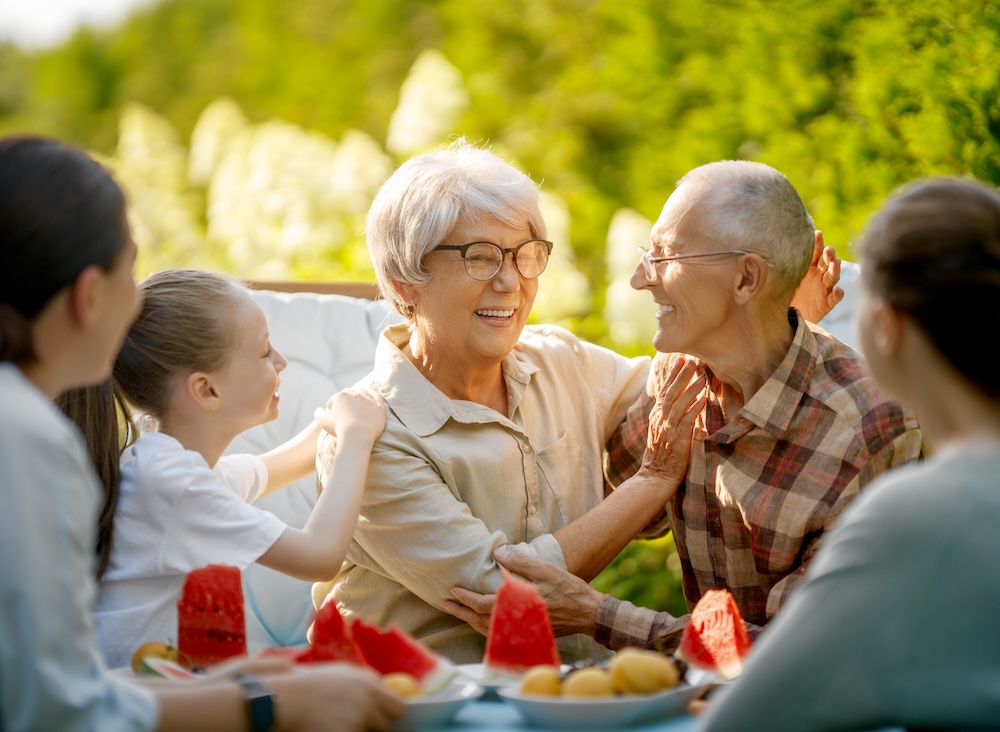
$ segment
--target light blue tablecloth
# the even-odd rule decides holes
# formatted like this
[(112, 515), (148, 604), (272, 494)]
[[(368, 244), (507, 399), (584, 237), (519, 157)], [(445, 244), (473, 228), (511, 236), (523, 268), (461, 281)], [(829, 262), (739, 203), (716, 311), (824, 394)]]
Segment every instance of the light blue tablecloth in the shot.
[[(478, 700), (465, 705), (458, 713), (450, 725), (442, 728), (451, 732), (463, 731), (468, 732), (540, 732), (540, 728), (528, 726), (515, 708), (500, 701)], [(628, 727), (631, 732), (694, 732), (696, 725), (696, 718), (687, 714), (667, 719)]]

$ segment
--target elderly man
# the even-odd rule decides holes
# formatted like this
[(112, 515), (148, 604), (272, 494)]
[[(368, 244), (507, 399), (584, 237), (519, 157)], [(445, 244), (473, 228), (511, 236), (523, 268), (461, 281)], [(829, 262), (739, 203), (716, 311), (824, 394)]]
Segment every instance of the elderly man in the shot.
[[(760, 163), (729, 161), (704, 165), (687, 174), (667, 201), (632, 278), (633, 287), (649, 291), (657, 304), (656, 359), (646, 399), (635, 405), (610, 448), (608, 475), (614, 483), (636, 471), (645, 446), (648, 414), (657, 383), (679, 359), (697, 359), (706, 403), (696, 421), (687, 472), (665, 509), (661, 529), (672, 529), (681, 563), (686, 601), (691, 608), (707, 589), (728, 588), (749, 625), (757, 629), (771, 619), (800, 580), (827, 530), (870, 479), (890, 468), (919, 458), (923, 437), (911, 413), (882, 396), (859, 353), (808, 322), (789, 304), (813, 254), (814, 224), (793, 186), (780, 172)], [(667, 650), (676, 646), (686, 620), (635, 606), (600, 593), (559, 567), (510, 552), (497, 553), (499, 563), (537, 582), (548, 603), (557, 634), (587, 632), (607, 647), (646, 646)], [(484, 632), (493, 597), (456, 588), (448, 610)]]

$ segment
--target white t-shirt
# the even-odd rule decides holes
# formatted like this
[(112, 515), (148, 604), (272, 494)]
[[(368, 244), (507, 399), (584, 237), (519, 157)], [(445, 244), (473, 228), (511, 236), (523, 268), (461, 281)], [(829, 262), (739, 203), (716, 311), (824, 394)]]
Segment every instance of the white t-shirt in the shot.
[(223, 456), (213, 471), (198, 452), (185, 449), (177, 440), (163, 433), (148, 433), (123, 452), (121, 463), (121, 487), (114, 528), (111, 561), (100, 587), (95, 614), (98, 644), (110, 668), (128, 665), (135, 649), (147, 640), (177, 644), (177, 606), (187, 572), (211, 564), (226, 564), (245, 570), (275, 543), (287, 526), (273, 514), (249, 505), (267, 486), (267, 470), (260, 458), (250, 455)]

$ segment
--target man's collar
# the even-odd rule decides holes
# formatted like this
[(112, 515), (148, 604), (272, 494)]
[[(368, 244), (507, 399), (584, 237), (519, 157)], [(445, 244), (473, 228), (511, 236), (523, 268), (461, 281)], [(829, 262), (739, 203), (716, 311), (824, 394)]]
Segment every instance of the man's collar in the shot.
[(817, 345), (814, 335), (799, 312), (794, 308), (789, 308), (788, 321), (795, 329), (791, 344), (783, 360), (764, 384), (741, 409), (740, 416), (750, 421), (760, 428), (775, 436), (781, 436), (789, 427), (801, 402), (801, 398), (810, 383), (817, 359)]

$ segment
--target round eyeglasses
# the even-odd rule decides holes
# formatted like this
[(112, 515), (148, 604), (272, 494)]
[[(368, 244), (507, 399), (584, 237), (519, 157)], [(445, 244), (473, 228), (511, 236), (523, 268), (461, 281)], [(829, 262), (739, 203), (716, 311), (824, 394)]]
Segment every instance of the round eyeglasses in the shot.
[(534, 239), (525, 242), (513, 248), (503, 248), (491, 242), (473, 242), (461, 245), (439, 245), (433, 250), (460, 251), (466, 271), (473, 278), (480, 281), (490, 280), (500, 271), (506, 254), (510, 252), (515, 268), (521, 276), (530, 279), (536, 278), (545, 270), (553, 245), (549, 240)]
[(737, 254), (744, 255), (752, 253), (745, 250), (727, 250), (714, 252), (700, 253), (672, 256), (651, 256), (650, 251), (638, 246), (638, 251), (641, 257), (641, 262), (644, 274), (648, 282), (655, 282), (657, 277), (655, 264), (663, 262)]

